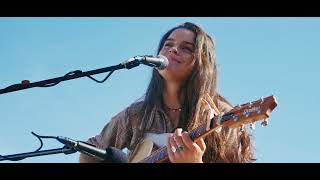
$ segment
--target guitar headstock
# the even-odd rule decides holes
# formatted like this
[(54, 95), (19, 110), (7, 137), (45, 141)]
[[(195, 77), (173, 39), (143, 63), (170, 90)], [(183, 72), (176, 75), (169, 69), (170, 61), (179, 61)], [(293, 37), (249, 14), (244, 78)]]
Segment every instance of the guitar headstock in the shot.
[(221, 121), (222, 126), (227, 126), (231, 128), (240, 127), (249, 123), (251, 128), (254, 128), (253, 124), (257, 121), (262, 120), (264, 121), (260, 124), (265, 127), (268, 123), (268, 119), (270, 115), (273, 110), (277, 105), (277, 101), (275, 97), (273, 96), (267, 96), (269, 97), (262, 98), (258, 100), (244, 104), (235, 106), (233, 109), (224, 115)]

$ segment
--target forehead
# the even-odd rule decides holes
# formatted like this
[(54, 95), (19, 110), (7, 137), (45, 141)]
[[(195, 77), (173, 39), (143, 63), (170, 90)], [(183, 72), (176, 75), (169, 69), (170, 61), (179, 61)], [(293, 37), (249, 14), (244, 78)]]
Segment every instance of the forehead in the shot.
[(195, 34), (191, 31), (187, 29), (182, 28), (178, 28), (180, 29), (177, 29), (172, 32), (167, 39), (168, 40), (172, 40), (179, 41), (183, 42), (183, 41), (191, 43), (194, 43), (195, 39)]

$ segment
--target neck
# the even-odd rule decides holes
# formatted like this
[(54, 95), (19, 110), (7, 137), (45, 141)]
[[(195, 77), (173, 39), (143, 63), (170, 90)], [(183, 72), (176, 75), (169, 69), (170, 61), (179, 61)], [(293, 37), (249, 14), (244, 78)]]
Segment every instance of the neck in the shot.
[(181, 108), (183, 100), (183, 98), (181, 90), (181, 84), (177, 84), (176, 82), (170, 82), (166, 81), (164, 87), (164, 91), (163, 96), (164, 104), (168, 107), (174, 109), (176, 109)]

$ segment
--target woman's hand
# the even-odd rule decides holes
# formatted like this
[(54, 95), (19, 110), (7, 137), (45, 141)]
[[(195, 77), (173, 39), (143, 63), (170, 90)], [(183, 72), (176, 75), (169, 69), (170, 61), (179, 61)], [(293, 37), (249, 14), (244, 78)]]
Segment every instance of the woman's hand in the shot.
[(193, 142), (187, 133), (186, 131), (182, 133), (182, 129), (181, 128), (177, 128), (175, 132), (168, 137), (167, 147), (169, 158), (172, 163), (202, 163), (202, 157), (206, 149), (206, 146), (204, 141), (201, 137), (197, 142)]
[[(205, 141), (201, 138), (195, 142), (193, 142), (187, 133), (188, 132), (182, 132), (182, 128), (177, 128), (173, 134), (172, 134), (168, 137), (167, 146), (167, 150), (169, 157), (170, 161), (173, 163), (202, 163), (202, 157), (206, 149)], [(206, 117), (207, 122), (212, 122), (210, 121), (214, 116), (218, 115), (219, 111), (218, 109), (211, 98), (207, 93), (202, 100), (202, 105), (200, 109), (200, 113), (203, 118)], [(222, 128), (218, 128), (217, 131), (219, 132)]]

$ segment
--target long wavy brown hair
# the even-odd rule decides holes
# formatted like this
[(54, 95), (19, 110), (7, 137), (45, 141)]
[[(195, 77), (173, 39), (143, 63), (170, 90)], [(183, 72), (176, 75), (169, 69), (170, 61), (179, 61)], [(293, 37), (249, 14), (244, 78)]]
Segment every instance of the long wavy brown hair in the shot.
[[(167, 31), (162, 37), (158, 46), (157, 53), (158, 55), (166, 40), (175, 29), (184, 28), (194, 32), (195, 36), (195, 65), (191, 74), (186, 81), (182, 89), (184, 96), (184, 100), (178, 126), (189, 131), (193, 129), (205, 121), (201, 118), (196, 118), (200, 116), (201, 100), (205, 94), (209, 94), (213, 99), (216, 105), (218, 100), (225, 102), (231, 106), (231, 104), (224, 98), (217, 93), (217, 76), (218, 78), (216, 61), (215, 46), (213, 39), (198, 26), (190, 22), (186, 22)], [(238, 129), (234, 129), (237, 139), (237, 147), (231, 147), (227, 146), (226, 135), (223, 133), (214, 132), (207, 136), (205, 140), (207, 148), (203, 157), (203, 162), (250, 162), (254, 161), (250, 136), (245, 128), (241, 133)], [(156, 105), (161, 107), (163, 104), (163, 96), (164, 80), (157, 70), (153, 68), (151, 79), (145, 95), (144, 102), (142, 110), (144, 119), (149, 119), (152, 110)]]

